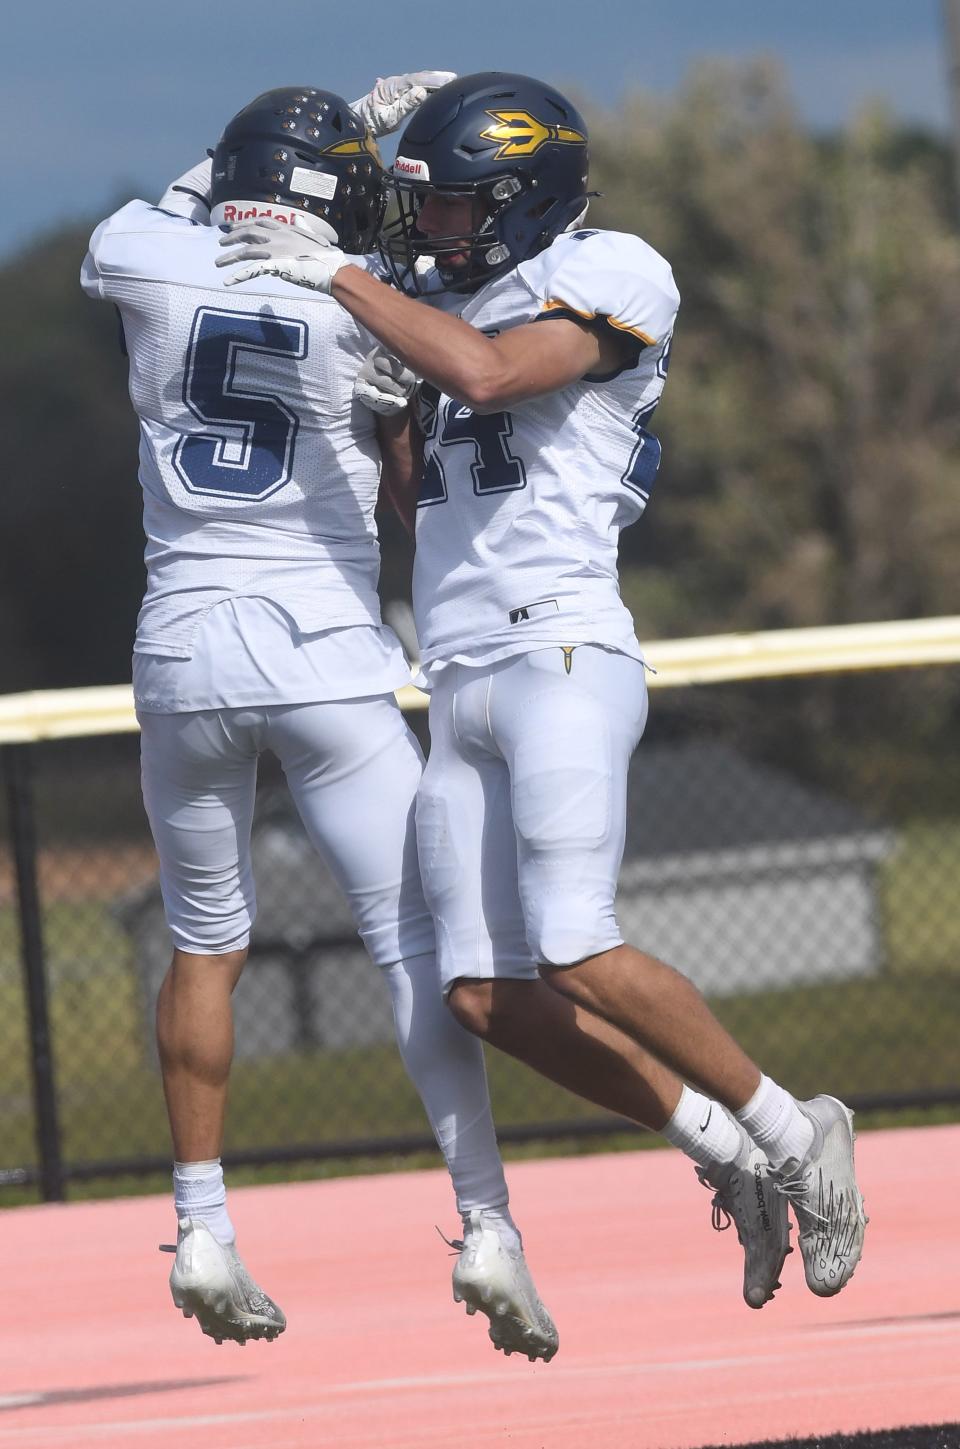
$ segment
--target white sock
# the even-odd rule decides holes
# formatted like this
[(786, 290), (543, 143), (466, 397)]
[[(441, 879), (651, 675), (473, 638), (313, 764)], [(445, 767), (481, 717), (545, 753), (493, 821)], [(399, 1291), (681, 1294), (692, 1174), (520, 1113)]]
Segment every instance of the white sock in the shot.
[(753, 1096), (735, 1115), (753, 1141), (763, 1149), (772, 1165), (777, 1168), (789, 1159), (801, 1160), (813, 1142), (815, 1129), (801, 1111), (795, 1099), (775, 1082), (762, 1074), (760, 1084)]
[(406, 1069), (420, 1097), (451, 1176), (460, 1215), (479, 1208), (486, 1213), (507, 1206), (508, 1194), (491, 1113), (481, 1041), (461, 1027), (443, 1001), (435, 955), (431, 952), (383, 967), (391, 996), (397, 1042)]
[(675, 1112), (661, 1132), (664, 1137), (701, 1167), (713, 1168), (734, 1162), (742, 1144), (742, 1136), (722, 1106), (685, 1085)]
[(226, 1245), (235, 1241), (235, 1231), (226, 1209), (224, 1180), (220, 1158), (213, 1160), (174, 1163), (173, 1174), (174, 1198), (178, 1220), (186, 1218), (198, 1219), (204, 1222), (219, 1243)]

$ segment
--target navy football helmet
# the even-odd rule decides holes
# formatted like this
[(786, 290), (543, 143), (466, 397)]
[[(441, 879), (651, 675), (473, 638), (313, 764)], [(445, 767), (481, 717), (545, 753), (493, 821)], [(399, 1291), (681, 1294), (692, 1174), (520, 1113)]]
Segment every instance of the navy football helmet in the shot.
[[(417, 259), (433, 259), (446, 290), (469, 292), (542, 250), (582, 214), (587, 205), (588, 137), (584, 121), (572, 104), (554, 88), (534, 79), (510, 73), (486, 72), (458, 78), (430, 95), (412, 117), (403, 134), (390, 178), (397, 197), (398, 213), (381, 231), (381, 252), (396, 281), (407, 290), (420, 290)], [(457, 236), (428, 238), (416, 225), (425, 200), (433, 193), (474, 197), (472, 230)], [(445, 264), (445, 259), (468, 251), (468, 263)]]
[[(266, 92), (251, 102), (229, 122), (213, 154), (211, 209), (241, 202), (290, 207), (320, 218), (335, 230), (342, 250), (355, 255), (370, 251), (376, 243), (386, 204), (385, 179), (381, 159), (373, 137), (341, 96), (311, 87), (285, 87)], [(243, 217), (220, 216), (215, 219), (239, 220)]]

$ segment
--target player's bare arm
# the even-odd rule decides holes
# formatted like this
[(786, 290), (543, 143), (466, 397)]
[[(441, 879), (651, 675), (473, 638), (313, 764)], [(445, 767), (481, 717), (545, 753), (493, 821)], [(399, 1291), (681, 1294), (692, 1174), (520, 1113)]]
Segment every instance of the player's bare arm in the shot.
[(417, 500), (423, 468), (423, 437), (410, 411), (406, 409), (398, 414), (377, 416), (376, 427), (382, 462), (380, 485), (380, 496), (394, 508), (409, 533), (414, 533)]
[(464, 321), (407, 297), (353, 265), (338, 269), (331, 283), (331, 294), (363, 325), (417, 374), (478, 412), (496, 411), (562, 388), (589, 374), (609, 374), (624, 365), (632, 347), (628, 340), (597, 329), (594, 325), (561, 318), (519, 326), (491, 339)]
[(492, 338), (459, 319), (408, 297), (354, 265), (324, 237), (284, 234), (262, 217), (252, 224), (235, 229), (223, 238), (224, 255), (216, 264), (236, 268), (225, 280), (231, 286), (270, 271), (302, 286), (330, 294), (412, 371), (477, 412), (494, 412), (563, 388), (587, 375), (613, 373), (628, 362), (633, 342), (594, 324), (562, 317), (526, 324)]

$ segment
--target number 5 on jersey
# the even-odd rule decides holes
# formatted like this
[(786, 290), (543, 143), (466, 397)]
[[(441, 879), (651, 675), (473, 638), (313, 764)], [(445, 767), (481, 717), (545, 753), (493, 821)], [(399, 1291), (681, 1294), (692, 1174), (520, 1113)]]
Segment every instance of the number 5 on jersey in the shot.
[(248, 314), (201, 307), (194, 317), (185, 366), (183, 396), (187, 408), (208, 429), (180, 438), (173, 455), (173, 465), (190, 492), (257, 501), (274, 494), (290, 480), (300, 419), (275, 390), (300, 391), (295, 363), (307, 355), (308, 332), (304, 322), (260, 313)]

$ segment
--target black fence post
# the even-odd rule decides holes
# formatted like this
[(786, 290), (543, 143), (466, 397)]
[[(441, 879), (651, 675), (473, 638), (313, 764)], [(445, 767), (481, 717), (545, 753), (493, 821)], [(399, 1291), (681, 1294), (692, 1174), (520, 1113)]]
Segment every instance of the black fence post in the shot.
[(65, 1195), (61, 1141), (58, 1119), (37, 872), (37, 850), (33, 800), (30, 746), (25, 744), (2, 746), (11, 832), (17, 879), (18, 907), (21, 935), (21, 952), (27, 998), (37, 1146), (39, 1155), (41, 1191), (44, 1201), (62, 1201)]

